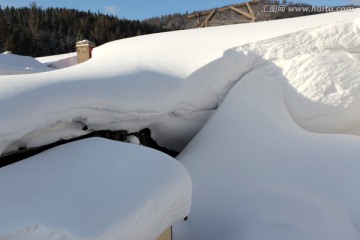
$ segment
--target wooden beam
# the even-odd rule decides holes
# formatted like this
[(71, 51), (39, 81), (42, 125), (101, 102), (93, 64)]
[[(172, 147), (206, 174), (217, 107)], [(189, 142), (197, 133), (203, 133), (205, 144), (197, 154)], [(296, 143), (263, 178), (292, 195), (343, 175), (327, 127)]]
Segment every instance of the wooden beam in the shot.
[(255, 17), (255, 16), (253, 9), (251, 7), (251, 5), (247, 2), (246, 1), (246, 5), (250, 14)]
[(250, 19), (255, 20), (255, 17), (252, 15), (244, 11), (234, 7), (235, 6), (230, 6), (229, 9), (230, 9), (240, 14), (241, 14)]
[(207, 22), (211, 20), (211, 19), (214, 15), (217, 10), (215, 9), (216, 10), (212, 10), (211, 12), (204, 21), (199, 27), (202, 28), (203, 27), (207, 27)]

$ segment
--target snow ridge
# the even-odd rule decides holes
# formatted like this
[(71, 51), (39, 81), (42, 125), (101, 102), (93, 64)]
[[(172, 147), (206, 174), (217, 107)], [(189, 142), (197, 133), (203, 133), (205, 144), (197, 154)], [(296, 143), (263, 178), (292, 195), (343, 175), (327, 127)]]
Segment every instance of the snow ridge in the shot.
[(274, 77), (282, 81), (284, 100), (291, 116), (300, 126), (310, 131), (325, 133), (344, 133), (358, 135), (360, 134), (358, 123), (360, 122), (360, 67), (358, 63), (360, 59), (360, 26), (356, 21), (347, 21), (314, 29), (310, 29), (276, 39), (258, 42), (240, 47), (236, 50), (244, 54), (250, 52), (259, 56), (265, 64), (270, 62), (278, 67), (279, 71), (273, 70)]

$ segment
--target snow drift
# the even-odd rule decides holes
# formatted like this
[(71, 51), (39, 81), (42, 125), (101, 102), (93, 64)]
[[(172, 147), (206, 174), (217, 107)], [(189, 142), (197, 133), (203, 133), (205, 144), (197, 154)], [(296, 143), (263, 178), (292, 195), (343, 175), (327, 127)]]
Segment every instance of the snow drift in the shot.
[(282, 81), (284, 101), (293, 119), (302, 127), (313, 132), (332, 133), (345, 133), (357, 135), (360, 133), (360, 100), (359, 96), (360, 90), (360, 25), (358, 20), (353, 20), (304, 31), (281, 38), (251, 44), (240, 47), (236, 50), (247, 55), (255, 54), (262, 57), (263, 61), (256, 64), (262, 64), (268, 60), (278, 67), (271, 72), (273, 78)]
[[(274, 240), (303, 239), (312, 240), (360, 239), (360, 214), (359, 210), (360, 192), (356, 184), (360, 179), (360, 140), (358, 136), (324, 134), (317, 134), (306, 131), (303, 128), (316, 132), (357, 134), (359, 129), (360, 57), (359, 20), (354, 20), (325, 26), (274, 39), (248, 44), (229, 51), (224, 56), (223, 63), (230, 56), (238, 56), (238, 74), (239, 78), (213, 117), (184, 150), (178, 158), (190, 172), (194, 189), (192, 209), (188, 222), (175, 227), (175, 239), (209, 239)], [(201, 85), (209, 86), (216, 84), (208, 79), (201, 78)]]
[[(265, 22), (157, 34), (115, 41), (94, 49), (93, 58), (85, 63), (60, 70), (33, 75), (0, 77), (0, 113), (7, 113), (0, 116), (0, 153), (12, 151), (22, 147), (34, 146), (87, 133), (72, 127), (87, 125), (90, 130), (108, 129), (113, 130), (125, 129), (133, 132), (148, 127), (159, 144), (175, 150), (181, 150), (200, 129), (229, 90), (240, 79), (249, 59), (239, 65), (239, 61), (245, 60), (236, 55), (227, 53), (220, 60), (216, 60), (228, 49), (242, 44), (277, 36), (346, 19), (352, 19), (360, 15), (360, 11), (349, 13), (333, 13), (307, 17)], [(337, 38), (336, 31), (327, 36)], [(33, 136), (42, 140), (30, 142)], [(294, 40), (293, 47), (302, 43)], [(349, 28), (350, 36), (356, 29)], [(353, 41), (345, 36), (343, 41)], [(67, 134), (56, 135), (66, 130)], [(211, 68), (218, 69), (214, 72)], [(323, 39), (327, 42), (332, 40)], [(236, 64), (232, 64), (233, 59)]]
[(11, 240), (34, 239), (38, 240), (75, 239), (132, 239), (143, 240), (154, 239), (160, 235), (163, 231), (188, 215), (191, 202), (191, 181), (187, 172), (182, 165), (170, 157), (160, 152), (133, 144), (129, 144), (96, 138), (92, 138), (64, 145), (47, 151), (18, 163), (7, 166), (0, 169), (0, 240)]
[(175, 227), (174, 232), (175, 239), (205, 239), (278, 240), (299, 239), (316, 240), (359, 239), (360, 217), (359, 206), (360, 192), (356, 182), (360, 182), (359, 169), (360, 141), (359, 137), (345, 135), (317, 134), (308, 132), (299, 127), (290, 116), (284, 103), (283, 88), (280, 81), (273, 74), (277, 66), (270, 62), (265, 62), (255, 66), (237, 83), (213, 117), (187, 147), (178, 158), (190, 173), (193, 183), (193, 192), (192, 209), (188, 222)]
[(44, 65), (38, 61), (31, 57), (25, 56), (16, 55), (11, 53), (2, 53), (4, 54), (0, 54), (0, 75), (14, 75), (23, 74), (36, 73), (48, 71), (51, 71), (52, 69)]

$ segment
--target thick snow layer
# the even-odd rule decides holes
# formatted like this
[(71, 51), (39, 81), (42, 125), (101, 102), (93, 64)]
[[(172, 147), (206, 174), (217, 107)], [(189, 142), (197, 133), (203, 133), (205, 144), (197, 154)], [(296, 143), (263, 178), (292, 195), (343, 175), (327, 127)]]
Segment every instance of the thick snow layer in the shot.
[(93, 138), (72, 143), (58, 147), (17, 163), (0, 169), (0, 240), (20, 240), (27, 239), (46, 240), (101, 239), (105, 240), (118, 239), (145, 239), (151, 240), (159, 236), (163, 231), (188, 215), (191, 202), (191, 181), (187, 172), (183, 166), (169, 156), (149, 148), (97, 138)]
[[(360, 17), (360, 10), (354, 12), (321, 14), (313, 16), (275, 21), (236, 25), (150, 35), (116, 41), (94, 48), (92, 59), (84, 63), (60, 70), (33, 75), (0, 77), (0, 113), (7, 113), (0, 116), (0, 153), (28, 146), (28, 136), (36, 136), (40, 131), (43, 141), (49, 132), (49, 142), (55, 141), (56, 135), (53, 130), (61, 126), (71, 126), (75, 123), (88, 126), (89, 130), (106, 129), (116, 130), (123, 129), (133, 132), (146, 127), (151, 129), (153, 136), (160, 145), (176, 150), (181, 150), (192, 138), (204, 124), (222, 99), (250, 65), (250, 59), (227, 49), (257, 40), (262, 40), (325, 24), (337, 25), (339, 21)], [(346, 29), (349, 33), (342, 38), (345, 43), (355, 41), (351, 38), (357, 30), (352, 21), (347, 21), (350, 27)], [(339, 39), (338, 32), (332, 31), (320, 44), (326, 49), (332, 38)], [(303, 43), (294, 39), (290, 46), (297, 46), (300, 50), (299, 54), (305, 52)], [(68, 136), (60, 135), (58, 139), (82, 134), (81, 130), (74, 131), (70, 129)], [(358, 68), (352, 67), (352, 72)], [(301, 63), (306, 65), (307, 61)]]
[(26, 56), (22, 56), (9, 53), (2, 53), (4, 54), (0, 54), (0, 75), (10, 75), (25, 74), (43, 72), (53, 70), (31, 57)]
[[(177, 77), (184, 78), (206, 64), (222, 56), (225, 50), (248, 43), (280, 36), (282, 35), (341, 21), (360, 17), (360, 9), (357, 9), (353, 12), (340, 12), (272, 21), (258, 22), (253, 23), (223, 26), (155, 34), (132, 38), (111, 42), (94, 49), (93, 54), (94, 60), (92, 64), (100, 65), (110, 71), (115, 71), (121, 66), (127, 66), (125, 70), (146, 69), (156, 70), (161, 73)], [(111, 59), (112, 61), (104, 61), (104, 59)]]
[[(360, 59), (359, 20), (343, 22), (307, 30), (274, 39), (249, 44), (228, 51), (218, 62), (227, 65), (231, 55), (236, 66), (231, 65), (230, 72), (238, 71), (233, 78), (240, 77), (214, 116), (186, 148), (178, 158), (189, 171), (193, 181), (193, 207), (187, 224), (182, 224), (175, 228), (175, 239), (233, 239), (250, 240), (327, 239), (360, 239), (360, 214), (359, 210), (360, 194), (356, 184), (360, 180), (359, 172), (360, 138), (351, 136), (309, 133), (298, 126), (314, 131), (358, 134), (359, 125)], [(199, 77), (199, 85), (210, 87), (220, 83)], [(214, 64), (212, 74), (220, 77), (226, 74), (217, 73), (219, 64)]]
[(237, 51), (247, 56), (249, 61), (255, 56), (262, 59), (257, 65), (271, 62), (276, 66), (271, 73), (273, 78), (282, 81), (284, 100), (293, 119), (302, 127), (314, 132), (360, 134), (360, 56), (360, 25), (358, 20), (339, 23), (302, 31), (298, 33), (275, 39), (254, 43), (240, 47)]
[(360, 238), (360, 190), (357, 184), (360, 180), (360, 138), (356, 136), (309, 133), (299, 127), (290, 116), (284, 103), (284, 88), (276, 73), (281, 70), (273, 62), (265, 61), (254, 60), (252, 67), (232, 89), (216, 113), (179, 156), (178, 160), (188, 169), (193, 182), (193, 192), (192, 209), (187, 222), (174, 226), (174, 240), (222, 239), (233, 240), (336, 240), (340, 239), (355, 240)]
[(37, 60), (45, 65), (50, 66), (54, 68), (60, 68), (58, 69), (69, 67), (77, 64), (77, 54), (76, 52), (72, 52), (74, 53), (70, 53), (57, 55), (42, 57), (35, 58)]

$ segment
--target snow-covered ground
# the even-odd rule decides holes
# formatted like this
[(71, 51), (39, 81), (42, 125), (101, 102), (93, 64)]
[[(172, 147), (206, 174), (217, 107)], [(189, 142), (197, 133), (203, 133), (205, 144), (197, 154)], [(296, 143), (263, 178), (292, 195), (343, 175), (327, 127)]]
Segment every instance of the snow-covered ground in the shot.
[[(160, 145), (179, 151), (189, 144), (178, 158), (186, 167), (193, 181), (193, 203), (189, 221), (175, 227), (175, 239), (239, 239), (244, 240), (315, 239), (359, 239), (360, 219), (359, 204), (360, 193), (355, 184), (359, 182), (360, 128), (360, 37), (360, 9), (353, 12), (341, 12), (281, 20), (156, 34), (115, 41), (94, 49), (92, 59), (82, 64), (54, 71), (28, 75), (0, 77), (0, 114), (0, 132), (0, 153), (12, 151), (20, 147), (32, 147), (102, 129), (137, 131), (146, 127), (150, 128), (155, 139)], [(34, 226), (40, 231), (51, 232), (51, 226)], [(82, 130), (85, 124), (89, 130)]]
[(19, 240), (30, 239), (43, 240), (104, 239), (108, 240), (117, 239), (132, 239), (143, 240), (154, 239), (160, 235), (163, 231), (188, 215), (191, 201), (191, 181), (189, 175), (182, 165), (170, 157), (160, 152), (133, 144), (122, 143), (98, 138), (93, 138), (72, 143), (55, 148), (15, 164), (0, 169), (0, 240)]

